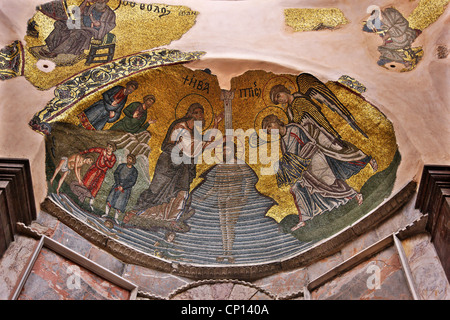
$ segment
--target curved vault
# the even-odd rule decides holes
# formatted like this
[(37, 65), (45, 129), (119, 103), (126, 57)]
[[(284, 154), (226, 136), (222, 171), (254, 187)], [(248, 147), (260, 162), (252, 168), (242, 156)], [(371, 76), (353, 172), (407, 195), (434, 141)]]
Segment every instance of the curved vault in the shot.
[[(56, 87), (55, 96), (41, 112), (37, 113), (30, 123), (31, 128), (46, 135), (46, 170), (49, 189), (43, 209), (52, 214), (92, 242), (113, 253), (125, 261), (197, 279), (224, 278), (252, 279), (307, 264), (332, 253), (347, 242), (383, 221), (410, 198), (416, 187), (411, 182), (395, 195), (391, 195), (400, 158), (392, 123), (361, 94), (363, 85), (346, 76), (337, 81), (322, 81), (316, 78), (315, 88), (327, 90), (354, 118), (359, 131), (316, 95), (310, 95), (309, 101), (321, 111), (324, 118), (341, 139), (369, 157), (357, 163), (363, 167), (343, 179), (349, 188), (362, 195), (363, 201), (359, 204), (354, 194), (344, 201), (318, 214), (314, 212), (318, 199), (309, 198), (313, 214), (304, 218), (306, 225), (292, 232), (306, 204), (293, 196), (291, 186), (283, 187), (277, 183), (277, 176), (267, 162), (261, 161), (262, 150), (268, 155), (272, 148), (258, 133), (265, 115), (275, 114), (287, 124), (292, 122), (285, 105), (273, 103), (269, 90), (280, 83), (293, 92), (300, 91), (298, 77), (302, 72), (277, 73), (264, 70), (264, 63), (258, 63), (262, 68), (242, 73), (231, 80), (229, 91), (220, 87), (218, 78), (208, 69), (191, 69), (178, 63), (197, 59), (203, 54), (158, 50), (143, 54), (131, 56), (120, 61), (121, 68), (117, 68), (118, 61), (90, 69), (71, 78)], [(139, 202), (157, 176), (162, 144), (172, 122), (183, 117), (191, 103), (203, 104), (205, 121), (202, 133), (208, 135), (217, 114), (226, 114), (218, 127), (221, 133), (228, 129), (240, 129), (247, 134), (233, 140), (245, 153), (237, 155), (243, 163), (224, 169), (224, 164), (218, 163), (221, 149), (212, 149), (196, 167), (195, 175), (189, 181), (188, 197), (170, 208), (162, 207), (152, 211), (148, 202), (136, 210)], [(55, 172), (61, 160), (76, 154), (92, 154), (97, 163), (107, 143), (115, 143), (114, 160), (101, 178), (95, 195), (76, 187), (78, 178), (72, 167), (56, 193), (62, 173)], [(124, 87), (133, 80), (138, 82), (138, 88), (129, 95), (116, 120), (97, 130), (85, 129), (82, 114), (88, 114), (87, 109), (102, 100), (106, 101), (108, 92), (120, 85)], [(105, 215), (106, 203), (111, 201), (119, 166), (125, 163), (129, 152), (135, 155), (137, 177), (123, 209), (116, 216), (114, 209)], [(125, 110), (132, 102), (138, 105), (150, 94), (155, 96), (155, 101), (146, 114), (143, 130), (125, 132), (126, 126), (112, 127), (127, 117)], [(87, 186), (90, 164), (81, 167), (80, 177)], [(273, 148), (276, 162), (283, 156), (281, 150)], [(368, 163), (369, 159), (376, 159), (376, 167)], [(153, 63), (146, 64), (147, 55)], [(89, 197), (95, 200), (90, 207)], [(147, 120), (157, 120), (147, 125)], [(321, 162), (331, 167), (332, 163)]]

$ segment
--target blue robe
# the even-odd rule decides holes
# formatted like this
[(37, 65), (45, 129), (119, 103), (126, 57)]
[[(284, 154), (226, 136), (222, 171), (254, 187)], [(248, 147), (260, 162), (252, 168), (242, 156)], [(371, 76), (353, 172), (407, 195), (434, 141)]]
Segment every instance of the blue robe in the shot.
[[(103, 99), (96, 102), (89, 107), (83, 112), (92, 127), (96, 130), (102, 130), (106, 123), (112, 123), (116, 121), (120, 118), (122, 110), (124, 107), (127, 100), (127, 96), (124, 96), (118, 105), (112, 106), (113, 101), (114, 103), (114, 96), (125, 88), (121, 86), (116, 86), (108, 90), (103, 93)], [(114, 116), (110, 119), (110, 110), (115, 112)]]
[[(137, 169), (133, 166), (129, 169), (126, 164), (122, 162), (117, 168), (114, 173), (115, 182), (107, 198), (107, 202), (114, 208), (120, 211), (120, 212), (124, 212), (130, 197), (132, 188), (135, 184), (137, 180), (138, 174)], [(123, 189), (123, 191), (117, 190), (120, 185)]]

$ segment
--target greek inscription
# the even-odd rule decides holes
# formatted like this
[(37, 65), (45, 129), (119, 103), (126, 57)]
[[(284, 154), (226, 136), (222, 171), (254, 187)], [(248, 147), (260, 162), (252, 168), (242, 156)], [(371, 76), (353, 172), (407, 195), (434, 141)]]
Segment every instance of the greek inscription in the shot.
[[(167, 6), (165, 7), (160, 5), (148, 4), (141, 3), (140, 5), (139, 3), (139, 9), (144, 11), (151, 12), (159, 14), (158, 17), (162, 18), (161, 17), (169, 15), (171, 13), (171, 9), (170, 11)], [(135, 3), (131, 1), (120, 0), (120, 4), (124, 6), (136, 7), (136, 3)]]
[(200, 13), (196, 11), (188, 11), (182, 10), (179, 12), (179, 16), (184, 16), (197, 15)]
[(242, 98), (246, 98), (257, 97), (257, 98), (261, 96), (262, 91), (261, 89), (257, 87), (257, 85), (256, 80), (253, 85), (253, 87), (243, 88), (239, 89), (240, 97)]
[(187, 85), (200, 91), (206, 91), (206, 93), (209, 93), (209, 82), (207, 82), (203, 80), (197, 79), (194, 74), (193, 76), (190, 77), (186, 76), (183, 79), (183, 84), (186, 85)]

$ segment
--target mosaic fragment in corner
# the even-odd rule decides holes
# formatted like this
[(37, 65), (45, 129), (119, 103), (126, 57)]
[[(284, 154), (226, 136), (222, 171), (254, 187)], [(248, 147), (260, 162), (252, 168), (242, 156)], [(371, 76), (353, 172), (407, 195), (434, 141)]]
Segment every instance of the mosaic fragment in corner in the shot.
[(95, 2), (87, 0), (56, 0), (38, 6), (35, 14), (28, 22), (25, 50), (25, 67), (24, 74), (31, 83), (40, 89), (46, 90), (63, 81), (71, 76), (89, 68), (140, 52), (169, 44), (174, 40), (180, 39), (194, 24), (198, 13), (187, 7), (162, 4), (146, 4), (120, 0), (100, 1)]
[(6, 46), (0, 50), (0, 80), (6, 80), (17, 77), (23, 75), (24, 61), (23, 46), (20, 41), (17, 40), (10, 44), (11, 45)]
[[(367, 33), (373, 33), (380, 37), (380, 44), (376, 49), (379, 55), (377, 63), (380, 66), (388, 70), (400, 72), (406, 72), (414, 70), (423, 57), (424, 53), (423, 46), (420, 44), (423, 39), (422, 33), (426, 28), (437, 20), (441, 16), (450, 0), (421, 0), (413, 11), (409, 16), (405, 16), (403, 12), (391, 6), (382, 8), (376, 5), (369, 6), (366, 11), (370, 16), (364, 21), (362, 30)], [(375, 50), (375, 48), (370, 48), (370, 50)]]

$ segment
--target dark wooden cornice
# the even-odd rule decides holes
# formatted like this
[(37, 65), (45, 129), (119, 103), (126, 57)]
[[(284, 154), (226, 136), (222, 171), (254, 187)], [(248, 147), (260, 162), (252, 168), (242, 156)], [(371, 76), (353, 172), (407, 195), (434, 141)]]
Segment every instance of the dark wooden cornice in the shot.
[(424, 214), (428, 214), (429, 218), (425, 229), (431, 234), (431, 238), (447, 277), (450, 282), (450, 166), (438, 165), (425, 165), (423, 171), (418, 192), (416, 203), (416, 209), (418, 209)]
[(17, 223), (30, 224), (36, 217), (36, 208), (33, 190), (30, 164), (27, 159), (4, 158), (0, 158), (0, 257), (4, 254), (10, 243), (14, 240), (14, 236), (17, 232)]

